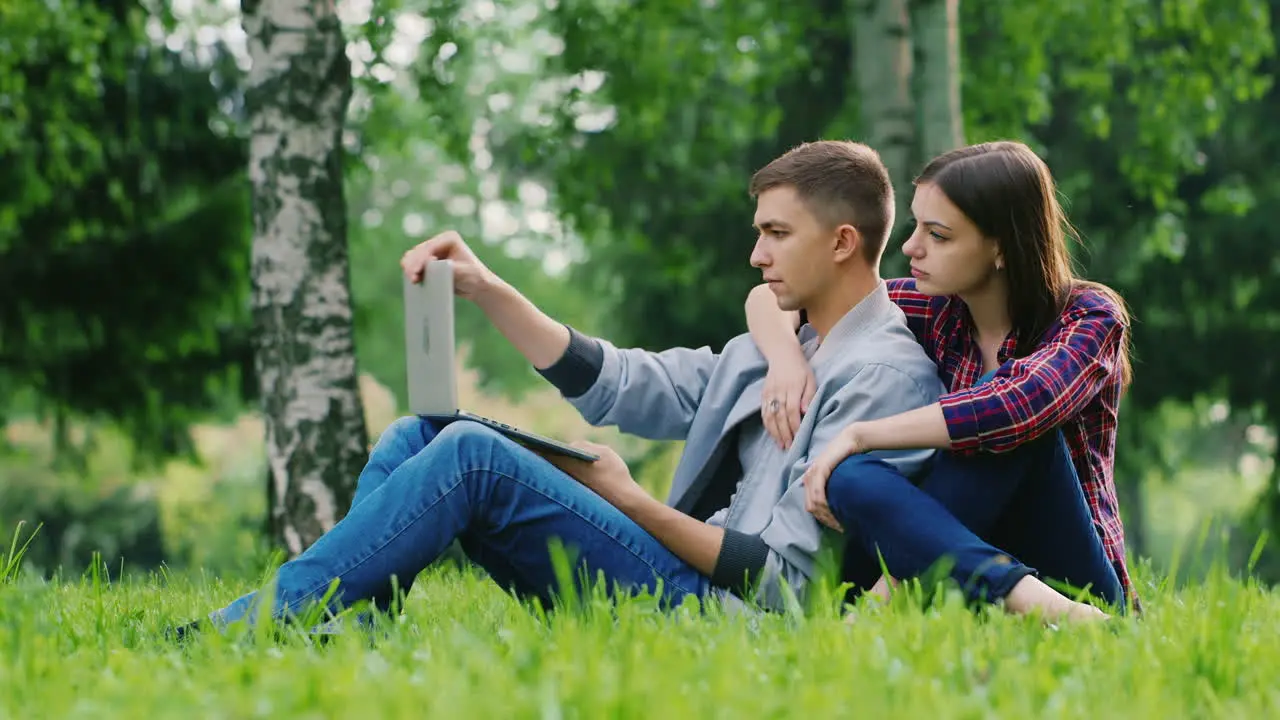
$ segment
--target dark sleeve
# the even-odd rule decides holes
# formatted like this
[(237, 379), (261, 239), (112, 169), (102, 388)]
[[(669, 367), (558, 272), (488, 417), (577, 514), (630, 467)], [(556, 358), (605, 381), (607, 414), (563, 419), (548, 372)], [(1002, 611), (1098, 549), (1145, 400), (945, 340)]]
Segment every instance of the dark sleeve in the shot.
[(721, 548), (711, 578), (712, 585), (732, 591), (741, 597), (745, 597), (765, 566), (769, 550), (768, 545), (757, 535), (751, 535), (726, 528)]
[(575, 398), (587, 392), (596, 383), (603, 365), (604, 349), (598, 340), (587, 336), (566, 325), (570, 333), (570, 342), (563, 355), (554, 364), (538, 372), (567, 398)]

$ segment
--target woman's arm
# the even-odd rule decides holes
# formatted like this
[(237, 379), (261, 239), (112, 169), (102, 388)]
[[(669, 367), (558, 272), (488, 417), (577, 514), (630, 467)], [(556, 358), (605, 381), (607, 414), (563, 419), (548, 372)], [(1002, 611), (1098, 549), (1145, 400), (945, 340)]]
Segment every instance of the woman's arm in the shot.
[(800, 313), (795, 311), (783, 311), (778, 306), (776, 297), (766, 283), (752, 289), (749, 293), (745, 305), (747, 325), (751, 337), (770, 365), (779, 360), (793, 360), (797, 357), (804, 358), (796, 333), (800, 323)]
[(762, 391), (761, 415), (764, 427), (782, 449), (789, 448), (816, 391), (816, 378), (802, 350), (796, 334), (799, 324), (799, 312), (783, 312), (777, 305), (776, 297), (766, 284), (752, 289), (746, 301), (747, 324), (753, 340), (768, 363), (768, 371)]
[(1011, 450), (1059, 426), (1081, 411), (1120, 370), (1126, 328), (1110, 306), (1096, 306), (1076, 308), (1053, 336), (1047, 339), (1031, 355), (1006, 362), (989, 382), (942, 396), (940, 403), (953, 450), (1001, 452)]
[(888, 417), (855, 423), (850, 426), (849, 431), (856, 452), (868, 452), (878, 450), (931, 449), (949, 449), (952, 444), (947, 423), (940, 403), (934, 403), (923, 407)]
[(1006, 362), (988, 383), (943, 395), (937, 403), (894, 416), (851, 425), (848, 440), (855, 452), (923, 448), (1000, 452), (1008, 451), (1062, 424), (1086, 406), (1118, 368), (1125, 327), (1107, 306), (1078, 307), (1058, 331), (1029, 356)]

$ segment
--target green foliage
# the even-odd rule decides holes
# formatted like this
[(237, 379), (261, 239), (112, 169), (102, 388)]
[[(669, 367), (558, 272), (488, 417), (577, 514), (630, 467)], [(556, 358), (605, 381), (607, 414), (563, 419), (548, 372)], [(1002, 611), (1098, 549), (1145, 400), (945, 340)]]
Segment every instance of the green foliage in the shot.
[[(476, 122), (488, 122), (495, 128), (520, 126), (517, 114), (537, 104), (541, 75), (536, 62), (523, 72), (500, 72), (488, 59), (506, 45), (520, 47), (537, 28), (523, 23), (527, 7), (480, 22), (466, 22), (459, 3), (406, 2), (374, 4), (369, 20), (349, 29), (356, 52), (357, 95), (351, 111), (351, 129), (357, 139), (347, 179), (353, 293), (356, 305), (357, 354), (361, 370), (370, 373), (402, 399), (405, 393), (403, 298), (398, 260), (408, 248), (445, 229), (459, 230), (485, 263), (555, 318), (592, 332), (609, 308), (557, 270), (582, 255), (574, 239), (565, 235), (550, 213), (557, 209), (534, 188), (492, 166), (492, 155), (482, 146), (471, 152)], [(470, 303), (459, 302), (457, 334), (468, 353), (468, 365), (479, 372), (482, 387), (519, 396), (540, 381), (524, 359), (492, 327)], [(390, 37), (413, 37), (415, 59), (389, 58), (384, 53)], [(502, 107), (505, 96), (507, 112), (481, 113), (481, 107)], [(409, 72), (392, 73), (408, 62)], [(487, 97), (472, 94), (482, 86)]]
[(158, 507), (155, 500), (139, 493), (140, 487), (131, 484), (87, 482), (79, 476), (46, 469), (34, 464), (6, 460), (0, 465), (5, 481), (0, 487), (0, 527), (8, 528), (23, 523), (30, 527), (40, 527), (40, 532), (28, 539), (22, 560), (32, 571), (50, 575), (59, 569), (84, 567), (96, 556), (116, 568), (123, 564), (138, 569), (156, 568), (164, 559), (165, 553)]
[[(514, 136), (505, 155), (510, 166), (520, 162), (549, 179), (562, 212), (587, 239), (591, 261), (576, 277), (617, 309), (611, 325), (621, 341), (653, 347), (710, 344), (716, 347), (744, 330), (741, 301), (760, 274), (748, 265), (754, 234), (751, 223), (754, 206), (746, 191), (753, 171), (795, 144), (827, 135), (856, 136), (848, 70), (851, 48), (844, 4), (823, 1), (779, 7), (755, 2), (729, 2), (713, 13), (677, 3), (618, 4), (562, 3), (549, 17), (565, 48), (550, 66), (558, 76), (579, 79), (602, 73), (603, 84), (593, 93), (572, 89), (556, 107), (553, 135), (535, 130), (521, 140)], [(592, 107), (610, 106), (613, 123), (599, 130), (590, 123)]]
[(274, 548), (261, 531), (266, 517), (266, 495), (262, 486), (265, 470), (251, 473), (216, 473), (205, 467), (200, 467), (201, 476), (166, 480), (170, 496), (160, 512), (166, 567), (205, 571), (216, 577), (250, 577), (261, 569)]
[[(531, 177), (549, 185), (560, 216), (586, 240), (590, 258), (574, 279), (616, 310), (610, 322), (620, 340), (650, 346), (716, 344), (743, 330), (741, 299), (758, 274), (748, 267), (751, 203), (744, 190), (750, 173), (789, 146), (818, 137), (858, 137), (858, 99), (850, 91), (850, 33), (843, 4), (813, 0), (780, 8), (748, 0), (719, 3), (714, 13), (681, 3), (617, 3), (571, 0), (546, 11), (521, 4), (523, 36), (505, 18), (463, 23), (457, 7), (446, 3), (432, 9), (435, 30), (417, 67), (422, 100), (433, 112), (441, 148), (465, 158), (475, 123), (482, 119), (507, 186)], [(1086, 235), (1107, 239), (1108, 255), (1088, 267), (1103, 279), (1141, 275), (1134, 262), (1175, 251), (1164, 216), (1185, 214), (1182, 180), (1204, 171), (1206, 144), (1270, 85), (1261, 64), (1273, 51), (1269, 6), (1261, 0), (1212, 3), (1133, 0), (1126, 2), (961, 3), (964, 108), (970, 140), (1017, 136), (1042, 149), (1073, 199), (1087, 193), (1113, 206), (1110, 217), (1083, 216)], [(1248, 198), (1224, 191), (1213, 196), (1217, 206), (1239, 212)], [(524, 64), (493, 61), (505, 52), (525, 58)], [(897, 270), (901, 262), (891, 251), (886, 269)]]
[(1199, 0), (1093, 0), (1068, 3), (1044, 1), (1011, 3), (960, 3), (966, 51), (962, 63), (964, 108), (970, 142), (1000, 137), (1034, 137), (1043, 143), (1055, 164), (1081, 148), (1063, 148), (1058, 135), (1046, 131), (1057, 115), (1081, 128), (1085, 139), (1101, 141), (1116, 150), (1120, 160), (1108, 170), (1119, 173), (1134, 195), (1162, 210), (1174, 202), (1179, 178), (1201, 170), (1203, 143), (1219, 131), (1235, 109), (1261, 96), (1272, 80), (1259, 66), (1274, 51), (1267, 0), (1252, 0), (1206, 3)]
[(238, 72), (229, 55), (215, 47), (211, 65), (197, 65), (191, 57), (154, 46), (142, 30), (148, 14), (129, 1), (48, 3), (27, 0), (5, 4), (0, 29), (0, 95), (6, 111), (0, 114), (0, 385), (32, 389), (38, 411), (56, 416), (69, 413), (116, 418), (132, 433), (144, 457), (185, 450), (184, 425), (242, 394), (251, 360), (247, 329), (247, 187), (243, 180), (246, 150), (219, 105), (235, 110)]

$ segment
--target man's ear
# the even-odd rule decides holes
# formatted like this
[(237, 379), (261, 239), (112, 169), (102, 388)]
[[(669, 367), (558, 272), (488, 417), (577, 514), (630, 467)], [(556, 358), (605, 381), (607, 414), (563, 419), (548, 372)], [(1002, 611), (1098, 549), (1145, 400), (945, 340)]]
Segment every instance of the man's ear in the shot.
[(843, 262), (855, 254), (860, 252), (863, 239), (859, 231), (851, 225), (844, 224), (837, 227), (835, 233), (835, 243), (833, 249), (833, 259), (837, 262)]

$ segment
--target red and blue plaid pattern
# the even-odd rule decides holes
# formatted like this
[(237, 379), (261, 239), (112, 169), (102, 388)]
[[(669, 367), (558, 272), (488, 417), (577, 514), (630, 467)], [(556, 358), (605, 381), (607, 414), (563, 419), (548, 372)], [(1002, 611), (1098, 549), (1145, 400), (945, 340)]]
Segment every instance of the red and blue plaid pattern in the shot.
[(1001, 365), (989, 382), (976, 385), (983, 374), (981, 352), (973, 337), (970, 314), (964, 302), (952, 296), (928, 296), (917, 290), (913, 279), (888, 280), (890, 297), (904, 311), (911, 329), (936, 363), (949, 390), (940, 400), (954, 450), (961, 453), (1008, 451), (1055, 428), (1061, 427), (1106, 553), (1116, 569), (1128, 601), (1138, 606), (1126, 564), (1124, 539), (1113, 475), (1118, 410), (1122, 390), (1120, 365), (1125, 329), (1114, 303), (1102, 293), (1088, 288), (1076, 289), (1062, 316), (1050, 327), (1038, 348), (1030, 355), (1014, 359), (1014, 337), (1008, 337), (997, 355)]

